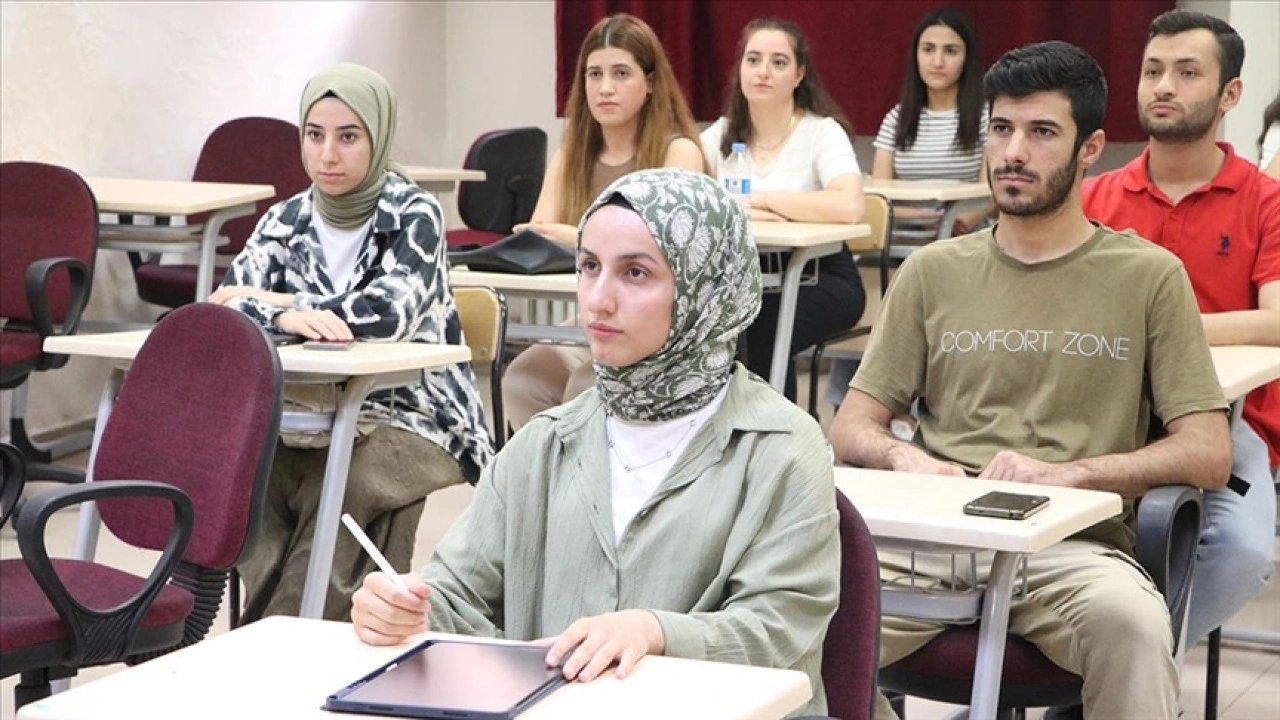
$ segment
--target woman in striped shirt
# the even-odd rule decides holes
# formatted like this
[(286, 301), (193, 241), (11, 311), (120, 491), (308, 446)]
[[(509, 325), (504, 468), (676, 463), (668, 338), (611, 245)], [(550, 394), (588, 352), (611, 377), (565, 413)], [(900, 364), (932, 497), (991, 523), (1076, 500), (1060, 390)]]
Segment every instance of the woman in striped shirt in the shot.
[[(872, 175), (875, 179), (945, 179), (972, 182), (983, 176), (982, 157), (987, 131), (987, 113), (982, 94), (982, 74), (977, 35), (965, 14), (951, 8), (938, 8), (925, 15), (917, 25), (903, 81), (900, 102), (885, 116), (876, 139)], [(917, 227), (923, 221), (933, 224), (940, 214), (941, 208), (895, 208), (895, 218)], [(962, 234), (982, 222), (988, 214), (984, 209), (959, 215), (955, 234)]]

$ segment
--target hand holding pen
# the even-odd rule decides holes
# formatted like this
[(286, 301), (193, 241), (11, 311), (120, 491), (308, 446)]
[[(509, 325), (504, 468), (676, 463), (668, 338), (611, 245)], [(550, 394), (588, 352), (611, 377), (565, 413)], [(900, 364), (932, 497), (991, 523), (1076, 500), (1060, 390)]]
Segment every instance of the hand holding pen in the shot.
[(429, 606), (429, 587), (413, 573), (398, 574), (350, 515), (344, 514), (342, 518), (343, 523), (374, 561), (381, 571), (366, 575), (361, 587), (353, 595), (351, 617), (357, 636), (364, 642), (371, 645), (395, 645), (414, 635), (428, 631), (426, 616)]

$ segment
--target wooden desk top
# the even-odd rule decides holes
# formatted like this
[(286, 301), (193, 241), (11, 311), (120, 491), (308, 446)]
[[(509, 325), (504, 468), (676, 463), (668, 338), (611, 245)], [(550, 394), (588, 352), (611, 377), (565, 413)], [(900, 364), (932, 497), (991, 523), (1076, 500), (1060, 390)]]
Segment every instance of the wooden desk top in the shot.
[(577, 279), (575, 273), (560, 273), (536, 275), (474, 271), (464, 268), (450, 268), (450, 282), (457, 286), (488, 286), (498, 290), (506, 291), (568, 296), (576, 299)]
[(1252, 390), (1274, 380), (1280, 379), (1280, 347), (1256, 346), (1219, 346), (1210, 348), (1217, 374), (1225, 396), (1230, 401), (1240, 398)]
[[(436, 367), (471, 360), (470, 350), (467, 346), (437, 345), (418, 343), (389, 343), (357, 342), (351, 349), (343, 351), (310, 350), (298, 345), (278, 347), (282, 367), (285, 372), (351, 376), (370, 375)], [(47, 337), (44, 347), (46, 351), (73, 355), (125, 360), (133, 360), (150, 330), (128, 332)]]
[(875, 249), (870, 227), (863, 223), (848, 224), (789, 222), (751, 221), (752, 232), (757, 246), (763, 249), (786, 250), (853, 240), (866, 239), (865, 247), (851, 247), (854, 251)]
[(990, 189), (984, 182), (963, 182), (940, 180), (879, 180), (868, 177), (864, 179), (864, 188), (866, 192), (882, 195), (891, 201), (916, 202), (950, 202), (986, 198), (990, 196)]
[(179, 216), (223, 209), (272, 197), (276, 193), (271, 185), (262, 185), (93, 177), (84, 177), (96, 199), (100, 212), (117, 213), (132, 213), (165, 216)]
[[(22, 720), (142, 720), (258, 718), (334, 720), (345, 716), (321, 710), (326, 697), (407, 649), (409, 644), (379, 648), (362, 644), (347, 623), (274, 616), (25, 706), (17, 715)], [(812, 694), (808, 678), (801, 672), (654, 656), (643, 659), (631, 677), (621, 681), (608, 674), (588, 684), (571, 683), (558, 689), (519, 716), (523, 720), (626, 718), (657, 718), (778, 719), (802, 706)]]
[[(835, 467), (835, 484), (860, 511), (874, 537), (998, 550), (1031, 553), (1053, 545), (1070, 535), (1121, 512), (1122, 501), (1119, 495), (1106, 492), (1036, 485), (1016, 485), (1006, 482), (843, 467)], [(993, 490), (1050, 496), (1050, 502), (1043, 510), (1021, 521), (965, 515), (962, 509), (965, 503)]]
[(410, 178), (416, 182), (450, 182), (473, 181), (484, 181), (487, 177), (485, 172), (481, 170), (410, 165), (404, 167)]

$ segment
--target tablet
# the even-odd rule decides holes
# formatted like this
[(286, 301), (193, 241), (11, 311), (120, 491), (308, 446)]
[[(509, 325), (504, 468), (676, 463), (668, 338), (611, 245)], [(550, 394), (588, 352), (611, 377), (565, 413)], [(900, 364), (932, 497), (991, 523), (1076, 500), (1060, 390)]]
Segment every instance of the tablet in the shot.
[(509, 720), (565, 682), (561, 669), (545, 665), (547, 647), (541, 646), (434, 640), (428, 640), (327, 698), (324, 708), (333, 711), (392, 716), (457, 720)]

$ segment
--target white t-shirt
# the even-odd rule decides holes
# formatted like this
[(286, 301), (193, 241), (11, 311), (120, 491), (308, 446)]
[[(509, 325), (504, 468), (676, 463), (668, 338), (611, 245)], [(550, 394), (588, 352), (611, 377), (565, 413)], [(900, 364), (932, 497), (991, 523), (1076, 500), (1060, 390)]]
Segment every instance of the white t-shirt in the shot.
[(1265, 169), (1280, 150), (1280, 121), (1272, 123), (1264, 136), (1260, 156), (1259, 167)]
[(313, 223), (323, 254), (323, 261), (328, 276), (333, 284), (333, 291), (338, 294), (347, 291), (355, 268), (356, 261), (363, 246), (363, 242), (373, 221), (373, 216), (360, 226), (352, 229), (342, 229), (331, 227), (317, 211), (312, 217)]
[[(776, 156), (767, 165), (761, 166), (753, 161), (752, 191), (812, 191), (825, 189), (835, 177), (850, 174), (862, 174), (849, 137), (834, 119), (806, 113), (796, 124), (787, 140)], [(717, 177), (721, 177), (720, 167), (725, 159), (720, 153), (720, 144), (728, 121), (722, 117), (701, 133), (701, 141), (705, 156), (716, 161)]]
[(964, 151), (956, 145), (955, 137), (959, 122), (958, 109), (935, 111), (926, 108), (922, 109), (914, 143), (905, 150), (896, 148), (894, 142), (901, 106), (894, 106), (884, 118), (874, 143), (876, 149), (894, 153), (893, 166), (895, 177), (910, 180), (932, 180), (945, 179), (969, 182), (978, 180), (982, 156), (986, 143), (988, 122), (987, 111), (983, 109), (977, 142), (972, 150)]
[(627, 527), (675, 465), (697, 432), (718, 409), (727, 395), (728, 382), (707, 405), (690, 415), (668, 421), (650, 422), (624, 420), (611, 416), (606, 419), (606, 430), (609, 442), (611, 501), (616, 544), (620, 542)]

